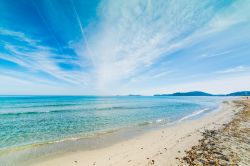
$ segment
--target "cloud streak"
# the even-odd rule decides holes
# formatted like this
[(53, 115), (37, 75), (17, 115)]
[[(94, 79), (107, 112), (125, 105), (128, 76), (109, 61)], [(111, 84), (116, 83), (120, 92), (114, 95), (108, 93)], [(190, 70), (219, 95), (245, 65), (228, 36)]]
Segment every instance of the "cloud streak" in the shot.
[(237, 66), (235, 67), (224, 70), (216, 72), (218, 73), (223, 74), (228, 74), (241, 72), (245, 72), (250, 71), (250, 67), (242, 66)]
[[(75, 84), (80, 84), (85, 85), (84, 78), (84, 73), (77, 71), (67, 71), (62, 69), (58, 66), (58, 62), (62, 62), (69, 63), (68, 59), (58, 60), (54, 57), (59, 56), (55, 53), (52, 48), (42, 45), (39, 41), (31, 39), (21, 32), (17, 32), (8, 30), (2, 30), (1, 28), (0, 33), (9, 37), (7, 38), (13, 39), (11, 43), (9, 42), (2, 42), (3, 47), (6, 51), (6, 54), (0, 53), (0, 58), (17, 64), (18, 65), (23, 67), (32, 72), (42, 72), (47, 74), (60, 80)], [(20, 45), (16, 43), (24, 41), (28, 43), (26, 44)], [(75, 61), (70, 61), (73, 62)]]
[[(175, 1), (148, 1), (138, 0), (128, 3), (124, 1), (103, 1), (99, 8), (99, 13), (101, 20), (98, 25), (97, 32), (90, 40), (90, 48), (95, 51), (94, 55), (95, 65), (95, 72), (99, 89), (105, 89), (109, 85), (127, 78), (149, 68), (156, 63), (159, 58), (163, 56), (167, 56), (171, 52), (177, 49), (181, 49), (183, 41), (186, 40), (202, 27), (212, 18), (214, 5), (208, 1), (183, 1), (183, 3), (175, 3)], [(209, 8), (206, 10), (202, 10), (207, 7)]]

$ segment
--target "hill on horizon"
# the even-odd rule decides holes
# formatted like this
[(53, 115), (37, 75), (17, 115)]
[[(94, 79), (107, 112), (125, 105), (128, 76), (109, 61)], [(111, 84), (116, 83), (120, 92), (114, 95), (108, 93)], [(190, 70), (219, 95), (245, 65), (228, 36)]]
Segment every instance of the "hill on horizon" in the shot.
[(212, 94), (200, 91), (193, 91), (189, 92), (178, 92), (170, 94), (157, 94), (153, 96), (250, 96), (250, 91), (243, 91), (235, 92), (227, 94)]

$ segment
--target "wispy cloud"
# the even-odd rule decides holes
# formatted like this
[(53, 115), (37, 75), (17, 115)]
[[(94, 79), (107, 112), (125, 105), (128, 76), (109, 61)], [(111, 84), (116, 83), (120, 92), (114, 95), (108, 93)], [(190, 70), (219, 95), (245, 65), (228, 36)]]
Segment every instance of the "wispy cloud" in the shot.
[[(95, 50), (94, 53), (95, 66), (94, 67), (99, 89), (106, 89), (108, 85), (130, 77), (137, 73), (149, 68), (153, 63), (154, 65), (161, 56), (166, 56), (175, 50), (180, 49), (184, 46), (183, 43), (200, 28), (204, 26), (209, 21), (213, 15), (213, 4), (208, 1), (183, 1), (183, 3), (176, 3), (176, 1), (167, 1), (163, 0), (157, 1), (149, 1), (139, 0), (128, 3), (124, 1), (116, 1), (110, 0), (108, 1), (103, 1), (99, 8), (100, 22), (98, 25), (97, 32), (93, 34), (95, 35), (90, 37), (89, 42), (91, 50)], [(207, 10), (202, 9), (207, 8)]]
[(149, 88), (142, 92), (145, 94), (154, 94), (158, 92), (165, 93), (172, 93), (177, 91), (181, 91), (183, 92), (195, 90), (209, 92), (209, 93), (220, 94), (230, 93), (236, 91), (241, 91), (249, 89), (249, 84), (250, 76), (248, 75), (240, 75), (236, 77), (231, 75), (226, 76), (228, 77), (213, 77), (213, 79), (207, 79), (196, 81), (184, 82), (186, 83), (180, 82), (178, 83), (165, 86), (150, 88)]
[[(0, 73), (5, 76), (13, 77), (17, 76), (25, 81), (43, 82), (45, 84), (64, 83), (75, 86), (84, 87), (97, 94), (112, 94), (137, 90), (143, 91), (149, 87), (174, 84), (179, 85), (183, 80), (192, 82), (201, 80), (207, 77), (220, 76), (228, 76), (232, 73), (245, 74), (249, 71), (249, 65), (250, 15), (249, 11), (250, 5), (249, 1), (205, 0), (184, 0), (180, 2), (175, 0), (135, 0), (131, 1), (121, 0), (101, 0), (94, 13), (86, 12), (86, 4), (76, 0), (67, 0), (62, 3), (55, 1), (32, 2), (29, 6), (37, 16), (27, 21), (28, 15), (24, 13), (26, 25), (12, 28), (0, 23), (0, 33), (0, 59), (18, 64), (18, 69), (11, 69), (0, 66)], [(15, 18), (17, 14), (14, 10), (6, 14)], [(34, 33), (30, 33), (23, 28), (36, 29)], [(23, 75), (17, 72), (19, 69), (24, 71)], [(14, 25), (11, 19), (9, 25)]]
[(235, 67), (234, 67), (227, 69), (219, 71), (216, 73), (224, 74), (228, 74), (242, 72), (250, 71), (250, 67), (244, 66), (237, 66)]
[(165, 72), (161, 72), (156, 74), (151, 77), (153, 78), (159, 78), (167, 75), (168, 74), (172, 73), (172, 71), (163, 71)]
[[(155, 65), (161, 61), (162, 57), (166, 57), (180, 50), (187, 49), (191, 45), (199, 42), (217, 33), (237, 24), (247, 21), (249, 14), (247, 14), (247, 5), (241, 2), (229, 3), (225, 7), (218, 10), (217, 5), (222, 5), (217, 1), (184, 1), (181, 3), (171, 0), (150, 1), (138, 0), (128, 3), (124, 1), (105, 0), (101, 2), (98, 11), (99, 17), (96, 29), (94, 33), (88, 37), (88, 48), (94, 51), (89, 54), (94, 62), (92, 67), (92, 75), (96, 81), (97, 90), (106, 93), (110, 90), (109, 86), (113, 89), (121, 87), (123, 81), (129, 80), (136, 82), (143, 79), (147, 80), (147, 76), (142, 75), (143, 71), (147, 72), (152, 68), (154, 71)], [(237, 50), (234, 48), (225, 50), (223, 49), (219, 52), (204, 54), (202, 56), (203, 58), (214, 57), (230, 54)], [(163, 71), (151, 77), (153, 80), (159, 78), (168, 73), (168, 71)], [(82, 55), (82, 51), (75, 51)], [(245, 16), (238, 19), (243, 13)], [(87, 55), (86, 50), (83, 54)], [(87, 44), (82, 43), (82, 46)]]
[(20, 32), (12, 31), (7, 29), (1, 28), (0, 29), (0, 35), (9, 36), (18, 40), (26, 42), (29, 44), (33, 45), (37, 43), (38, 41), (32, 39), (27, 37), (24, 33)]
[(250, 18), (249, 7), (250, 9), (250, 3), (247, 1), (243, 1), (239, 0), (237, 1), (233, 1), (232, 5), (230, 5), (222, 10), (218, 15), (215, 15), (215, 16), (209, 23), (210, 32), (213, 33), (215, 32), (224, 30), (232, 26), (239, 24), (243, 22), (248, 22)]
[(203, 54), (199, 57), (204, 58), (210, 58), (219, 56), (223, 56), (229, 54), (230, 54), (236, 51), (238, 49), (233, 49), (229, 50), (217, 53), (211, 54)]
[[(51, 76), (64, 81), (75, 84), (80, 84), (85, 85), (84, 74), (86, 74), (79, 71), (68, 71), (63, 69), (59, 67), (58, 63), (63, 62), (67, 63), (74, 62), (74, 60), (66, 59), (65, 58), (61, 59), (54, 58), (62, 55), (57, 55), (53, 49), (49, 47), (41, 44), (38, 40), (34, 40), (22, 33), (8, 30), (1, 29), (0, 33), (5, 35), (9, 38), (13, 40), (12, 42), (1, 42), (6, 53), (4, 54), (0, 54), (0, 58), (17, 64), (23, 67), (32, 72), (43, 72)], [(15, 43), (26, 40), (27, 44), (20, 45)]]

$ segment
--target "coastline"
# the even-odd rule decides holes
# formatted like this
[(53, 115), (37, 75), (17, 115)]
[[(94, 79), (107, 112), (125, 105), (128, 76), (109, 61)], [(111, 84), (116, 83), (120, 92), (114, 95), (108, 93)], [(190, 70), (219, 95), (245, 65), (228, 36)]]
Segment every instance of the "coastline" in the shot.
[(235, 112), (242, 110), (242, 106), (237, 105), (232, 101), (227, 101), (222, 103), (222, 107), (220, 111), (211, 112), (203, 117), (193, 120), (186, 120), (172, 126), (168, 126), (168, 127), (146, 132), (126, 140), (122, 140), (106, 147), (89, 150), (70, 152), (55, 156), (46, 157), (34, 162), (30, 163), (30, 165), (39, 166), (54, 166), (58, 165), (63, 166), (67, 166), (80, 164), (89, 165), (149, 165), (153, 164), (158, 165), (178, 165), (179, 161), (175, 158), (179, 158), (185, 155), (185, 150), (190, 148), (197, 143), (202, 136), (201, 133), (206, 129), (216, 129), (228, 122), (232, 119)]
[(191, 165), (233, 165), (237, 165), (248, 166), (250, 163), (250, 146), (249, 142), (250, 130), (249, 126), (250, 124), (250, 100), (247, 98), (235, 102), (236, 105), (243, 105), (244, 109), (240, 112), (236, 112), (232, 120), (228, 123), (224, 124), (220, 128), (216, 130), (212, 129), (213, 130), (207, 130), (202, 133), (202, 139), (199, 139), (199, 143), (197, 145), (193, 145), (192, 148), (186, 151), (186, 155), (183, 158), (179, 159), (182, 164)]

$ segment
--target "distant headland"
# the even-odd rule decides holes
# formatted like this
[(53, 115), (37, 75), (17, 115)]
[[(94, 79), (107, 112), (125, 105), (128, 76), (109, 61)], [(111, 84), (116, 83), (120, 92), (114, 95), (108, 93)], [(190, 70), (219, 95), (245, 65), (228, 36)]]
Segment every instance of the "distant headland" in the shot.
[(153, 96), (250, 96), (250, 91), (243, 91), (235, 92), (227, 94), (212, 94), (200, 91), (193, 91), (189, 92), (178, 92), (170, 94), (156, 94)]

